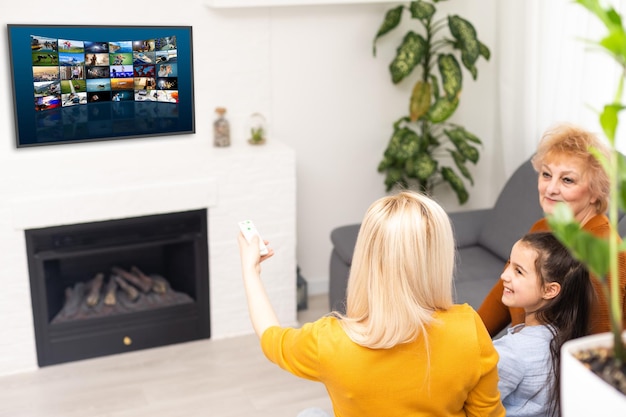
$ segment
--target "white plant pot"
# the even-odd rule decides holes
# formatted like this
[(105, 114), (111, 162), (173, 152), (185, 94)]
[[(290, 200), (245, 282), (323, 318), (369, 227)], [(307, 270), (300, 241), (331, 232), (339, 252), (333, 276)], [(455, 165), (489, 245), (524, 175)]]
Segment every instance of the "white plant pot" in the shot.
[[(613, 345), (612, 333), (602, 333), (568, 341), (561, 348), (561, 399), (562, 417), (618, 416), (626, 416), (626, 396), (621, 393), (585, 367), (572, 353), (596, 346), (609, 347)], [(626, 337), (625, 331), (622, 337)]]

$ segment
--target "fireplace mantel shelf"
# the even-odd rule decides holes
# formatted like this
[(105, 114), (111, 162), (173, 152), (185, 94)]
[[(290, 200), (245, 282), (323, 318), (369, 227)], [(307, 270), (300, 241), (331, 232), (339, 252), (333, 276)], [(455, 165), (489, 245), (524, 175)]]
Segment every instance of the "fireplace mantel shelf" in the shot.
[(383, 3), (397, 3), (397, 0), (204, 0), (205, 4), (212, 8), (233, 8), (256, 7), (292, 6), (312, 6), (329, 5), (352, 4)]

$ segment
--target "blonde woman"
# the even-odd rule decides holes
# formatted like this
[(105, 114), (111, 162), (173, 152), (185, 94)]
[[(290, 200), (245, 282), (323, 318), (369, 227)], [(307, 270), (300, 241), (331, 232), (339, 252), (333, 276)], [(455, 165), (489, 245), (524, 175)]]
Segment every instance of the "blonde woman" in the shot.
[(444, 210), (433, 200), (415, 192), (402, 192), (396, 195), (384, 197), (373, 203), (367, 211), (357, 239), (347, 292), (346, 315), (335, 313), (298, 328), (281, 327), (265, 292), (260, 277), (260, 263), (275, 254), (271, 248), (266, 256), (259, 256), (258, 237), (249, 242), (240, 234), (239, 241), (243, 277), (252, 324), (261, 341), (261, 346), (268, 359), (296, 376), (324, 383), (338, 417), (402, 417), (439, 415), (452, 416), (505, 416), (505, 411), (500, 400), (497, 369), (498, 355), (480, 318), (469, 305), (453, 305), (452, 298), (454, 255), (454, 240), (449, 220)]

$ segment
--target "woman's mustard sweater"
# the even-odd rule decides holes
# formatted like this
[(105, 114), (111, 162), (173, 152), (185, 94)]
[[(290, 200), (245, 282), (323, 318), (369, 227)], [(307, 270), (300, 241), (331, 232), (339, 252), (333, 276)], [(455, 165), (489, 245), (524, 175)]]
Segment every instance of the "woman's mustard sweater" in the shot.
[(476, 312), (466, 304), (453, 306), (450, 310), (435, 312), (436, 321), (428, 327), (429, 354), (425, 349), (423, 338), (388, 349), (370, 349), (356, 344), (346, 335), (337, 318), (328, 316), (304, 325), (301, 329), (276, 327), (268, 328), (262, 336), (261, 346), (268, 359), (296, 376), (322, 382), (330, 395), (336, 417), (388, 417), (477, 416), (486, 417), (505, 416), (498, 389), (497, 354), (488, 333)]

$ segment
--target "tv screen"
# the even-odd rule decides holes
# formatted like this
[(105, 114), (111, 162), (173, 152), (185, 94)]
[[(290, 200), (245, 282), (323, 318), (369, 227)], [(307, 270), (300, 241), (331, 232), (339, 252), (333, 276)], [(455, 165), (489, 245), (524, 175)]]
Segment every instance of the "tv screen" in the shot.
[(191, 26), (82, 26), (9, 24), (8, 29), (16, 130), (16, 147), (21, 147), (142, 137), (195, 133), (193, 82), (192, 31)]

